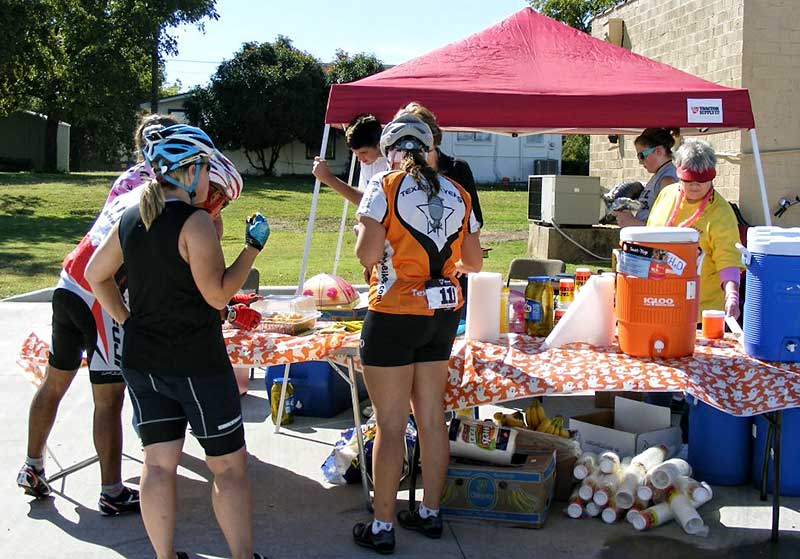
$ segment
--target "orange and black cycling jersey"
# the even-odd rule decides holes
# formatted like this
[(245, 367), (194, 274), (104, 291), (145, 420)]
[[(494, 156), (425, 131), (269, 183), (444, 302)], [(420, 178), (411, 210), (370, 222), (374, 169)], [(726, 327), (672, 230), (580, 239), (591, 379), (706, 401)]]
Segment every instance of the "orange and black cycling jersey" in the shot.
[(425, 291), (425, 283), (432, 278), (449, 278), (457, 288), (458, 308), (463, 304), (463, 297), (455, 273), (455, 264), (461, 259), (461, 244), (466, 234), (477, 232), (480, 226), (473, 213), (469, 194), (459, 185), (439, 175), (439, 192), (433, 197), (410, 176), (401, 171), (390, 171), (373, 176), (359, 206), (357, 214), (380, 222), (387, 232), (383, 256), (370, 273), (369, 310), (392, 314), (433, 315), (434, 311), (429, 309)]

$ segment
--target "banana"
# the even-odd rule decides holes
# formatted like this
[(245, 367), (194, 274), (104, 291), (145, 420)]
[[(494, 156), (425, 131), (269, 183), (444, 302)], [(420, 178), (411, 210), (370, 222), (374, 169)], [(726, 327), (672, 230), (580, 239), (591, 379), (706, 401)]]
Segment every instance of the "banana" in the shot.
[(441, 504), (446, 504), (452, 500), (455, 494), (455, 491), (452, 483), (446, 483), (443, 489), (443, 493), (441, 499)]
[(552, 422), (549, 418), (545, 418), (538, 426), (536, 430), (538, 432), (546, 433), (550, 431), (552, 428)]
[(537, 401), (537, 403), (536, 410), (539, 417), (539, 423), (541, 423), (547, 419), (547, 416), (544, 409), (542, 405)]
[(536, 501), (521, 488), (514, 488), (511, 493), (511, 501), (516, 509), (522, 512), (533, 512), (536, 507)]
[(511, 414), (504, 414), (504, 425), (510, 427), (525, 428), (524, 416), (519, 412), (515, 412)]
[(527, 428), (535, 430), (539, 423), (538, 415), (533, 404), (531, 404), (526, 408), (524, 413), (525, 421)]
[(558, 433), (560, 437), (569, 439), (570, 438), (570, 434), (568, 430), (566, 428), (562, 427), (561, 428)]

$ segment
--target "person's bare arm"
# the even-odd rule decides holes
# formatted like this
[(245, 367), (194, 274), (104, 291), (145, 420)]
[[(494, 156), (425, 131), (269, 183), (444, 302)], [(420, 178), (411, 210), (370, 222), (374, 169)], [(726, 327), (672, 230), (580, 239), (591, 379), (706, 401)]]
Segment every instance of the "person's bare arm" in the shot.
[(359, 205), (362, 197), (362, 192), (356, 188), (346, 183), (334, 175), (330, 170), (326, 161), (316, 156), (311, 173), (324, 184), (329, 186), (351, 203), (357, 206)]
[(85, 277), (89, 283), (95, 296), (105, 310), (120, 324), (126, 321), (130, 313), (124, 302), (123, 298), (115, 279), (115, 275), (123, 262), (123, 256), (119, 236), (118, 223), (96, 250), (89, 262), (85, 271)]
[(186, 222), (180, 235), (179, 242), (181, 253), (189, 264), (193, 278), (198, 289), (208, 304), (217, 309), (223, 309), (243, 284), (256, 258), (260, 251), (252, 246), (246, 245), (234, 262), (226, 270), (224, 258), (215, 227), (209, 215), (204, 212), (194, 212)]
[(383, 258), (386, 234), (386, 230), (382, 224), (374, 219), (366, 216), (359, 216), (358, 236), (355, 249), (357, 258), (365, 269), (370, 270)]
[(456, 264), (457, 270), (461, 273), (479, 272), (482, 268), (483, 258), (483, 252), (480, 245), (480, 230), (473, 233), (468, 233), (462, 242), (461, 251), (461, 258)]

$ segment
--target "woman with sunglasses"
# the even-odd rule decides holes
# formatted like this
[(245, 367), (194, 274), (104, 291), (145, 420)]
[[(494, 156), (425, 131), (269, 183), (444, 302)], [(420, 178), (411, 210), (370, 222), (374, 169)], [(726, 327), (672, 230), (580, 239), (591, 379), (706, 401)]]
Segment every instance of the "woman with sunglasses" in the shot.
[(678, 181), (675, 166), (672, 161), (673, 155), (671, 150), (679, 136), (679, 129), (653, 128), (647, 128), (634, 141), (635, 150), (640, 164), (652, 175), (646, 184), (638, 199), (642, 204), (642, 209), (634, 216), (628, 211), (617, 211), (612, 214), (616, 217), (617, 223), (620, 227), (640, 225), (645, 225), (652, 207), (662, 188)]
[[(244, 249), (227, 269), (211, 216), (200, 208), (209, 196), (209, 159), (217, 151), (208, 136), (198, 128), (178, 124), (148, 135), (145, 156), (157, 178), (143, 187), (139, 204), (128, 209), (94, 254), (85, 273), (100, 303), (124, 328), (126, 336), (122, 354), (122, 371), (137, 415), (139, 432), (144, 448), (144, 463), (140, 485), (142, 518), (158, 559), (189, 557), (174, 550), (177, 468), (182, 452), (187, 424), (205, 451), (206, 462), (213, 475), (212, 498), (215, 514), (234, 559), (261, 558), (252, 552), (251, 504), (240, 398), (221, 331), (220, 311), (241, 287), (253, 263), (269, 238), (269, 224), (259, 213), (247, 220)], [(123, 262), (127, 267), (130, 304), (129, 311), (113, 278)]]

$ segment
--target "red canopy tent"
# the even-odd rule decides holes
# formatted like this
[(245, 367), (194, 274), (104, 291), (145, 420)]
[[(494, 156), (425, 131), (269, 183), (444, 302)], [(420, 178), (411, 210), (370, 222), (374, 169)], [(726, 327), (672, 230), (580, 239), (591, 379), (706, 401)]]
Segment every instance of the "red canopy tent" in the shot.
[[(435, 112), (439, 125), (452, 129), (484, 130), (498, 133), (569, 132), (593, 133), (638, 132), (647, 127), (702, 127), (730, 129), (754, 128), (754, 121), (747, 90), (720, 86), (600, 40), (540, 14), (527, 7), (490, 28), (375, 75), (353, 83), (334, 85), (331, 90), (325, 122), (335, 125), (349, 122), (353, 116), (366, 112), (374, 114), (383, 122), (389, 122), (399, 107), (414, 99)], [(692, 113), (687, 107), (687, 99), (712, 100), (711, 106), (719, 106), (718, 114)]]
[[(691, 135), (750, 129), (766, 225), (771, 224), (752, 110), (747, 89), (720, 86), (600, 40), (540, 14), (527, 7), (490, 28), (362, 80), (331, 87), (321, 146), (326, 146), (330, 126), (341, 127), (358, 114), (371, 113), (388, 123), (399, 108), (414, 100), (433, 111), (441, 128), (449, 130), (470, 130), (519, 135), (536, 133), (637, 134), (646, 127), (681, 127)], [(319, 182), (315, 182), (299, 288), (303, 283), (314, 222)]]

